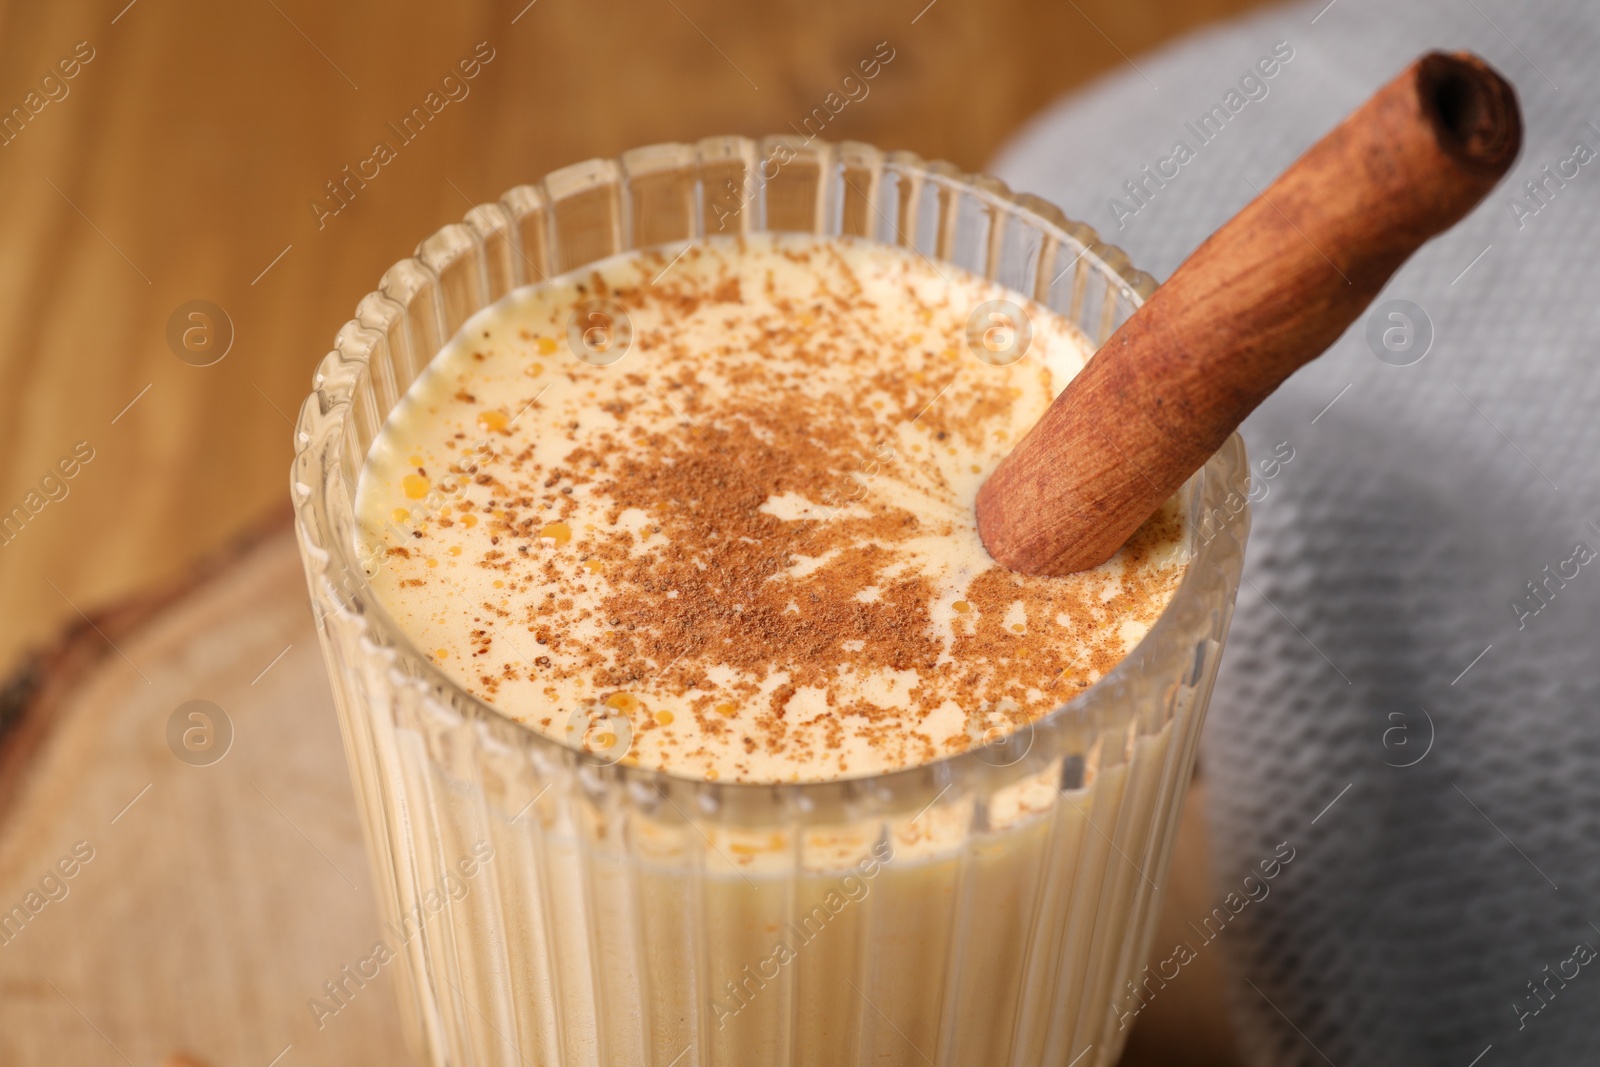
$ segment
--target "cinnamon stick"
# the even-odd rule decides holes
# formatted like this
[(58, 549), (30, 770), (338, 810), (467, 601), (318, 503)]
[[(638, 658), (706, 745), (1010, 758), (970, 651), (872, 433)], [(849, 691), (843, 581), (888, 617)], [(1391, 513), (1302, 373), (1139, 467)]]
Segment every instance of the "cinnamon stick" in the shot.
[(993, 558), (1023, 573), (1064, 574), (1101, 564), (1218, 449), (1247, 415), (1295, 370), (1328, 349), (1416, 248), (1466, 215), (1504, 175), (1521, 147), (1522, 124), (1515, 92), (1506, 80), (1474, 54), (1433, 52), (1420, 58), (1335, 128), (1197, 249), (1086, 365), (981, 488), (977, 501), (978, 530)]

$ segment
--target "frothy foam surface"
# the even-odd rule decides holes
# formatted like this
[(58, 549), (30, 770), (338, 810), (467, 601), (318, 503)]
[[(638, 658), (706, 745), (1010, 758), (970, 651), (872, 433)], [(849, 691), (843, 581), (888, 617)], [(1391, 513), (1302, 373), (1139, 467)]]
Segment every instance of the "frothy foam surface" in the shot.
[[(631, 254), (511, 296), (472, 318), (410, 389), (375, 443), (358, 486), (357, 515), (379, 569), (371, 584), (401, 627), (460, 684), (529, 726), (601, 755), (696, 778), (761, 782), (848, 778), (927, 762), (987, 742), (1053, 709), (1107, 672), (1146, 634), (1183, 576), (1183, 523), (1171, 502), (1104, 566), (1064, 578), (1021, 577), (996, 565), (980, 545), (973, 507), (978, 487), (1091, 353), (1085, 339), (1067, 321), (997, 285), (906, 251), (869, 243), (788, 234)], [(973, 309), (999, 299), (1023, 307), (1033, 337), (1024, 357), (1005, 365), (967, 339)], [(626, 313), (632, 343), (581, 360), (569, 340), (569, 321), (597, 298)], [(995, 319), (989, 350), (1010, 344), (1005, 321)]]

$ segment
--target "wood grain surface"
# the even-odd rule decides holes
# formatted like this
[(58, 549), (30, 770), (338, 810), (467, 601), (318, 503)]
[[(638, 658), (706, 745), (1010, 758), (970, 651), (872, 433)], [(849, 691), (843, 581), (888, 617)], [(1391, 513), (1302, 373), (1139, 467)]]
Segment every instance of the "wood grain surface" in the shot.
[[(0, 136), (0, 515), (39, 504), (22, 529), (0, 536), (0, 665), (93, 607), (175, 575), (286, 496), (292, 420), (337, 329), (390, 264), (470, 206), (559, 166), (657, 141), (788, 131), (841, 88), (841, 80), (886, 41), (895, 58), (819, 132), (942, 157), (975, 170), (1017, 125), (1052, 98), (1173, 36), (1260, 0), (1046, 0), (733, 3), (729, 0), (536, 0), (320, 4), (302, 0), (114, 0), (41, 4), (0, 2), (0, 115), (23, 109)], [(227, 311), (235, 337), (225, 359), (207, 368), (182, 363), (167, 345), (168, 317), (188, 300), (207, 300)], [(378, 139), (393, 141), (396, 154), (332, 216), (326, 184), (370, 158)], [(493, 54), (453, 101), (440, 85), (481, 44)], [(391, 131), (435, 91), (446, 103), (408, 143)], [(71, 480), (57, 472), (80, 441), (94, 453)]]

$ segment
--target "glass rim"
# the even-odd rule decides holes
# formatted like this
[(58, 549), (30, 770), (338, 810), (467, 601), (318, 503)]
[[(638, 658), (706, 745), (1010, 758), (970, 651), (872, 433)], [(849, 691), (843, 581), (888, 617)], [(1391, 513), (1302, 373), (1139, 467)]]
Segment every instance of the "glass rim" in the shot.
[[(711, 806), (745, 797), (779, 794), (805, 812), (824, 797), (846, 799), (863, 792), (898, 793), (893, 783), (918, 781), (951, 782), (972, 776), (993, 784), (996, 775), (1027, 776), (1028, 753), (1007, 764), (991, 763), (984, 755), (1025, 729), (1029, 735), (1082, 721), (1107, 692), (1131, 685), (1155, 661), (1187, 662), (1195, 657), (1183, 617), (1203, 608), (1231, 543), (1241, 547), (1249, 522), (1244, 443), (1237, 432), (1177, 492), (1185, 496), (1189, 541), (1186, 571), (1172, 597), (1148, 632), (1111, 670), (1083, 690), (998, 740), (909, 766), (843, 778), (770, 782), (707, 780), (680, 773), (600, 758), (524, 723), (462, 686), (418, 648), (371, 588), (355, 542), (342, 537), (327, 513), (331, 503), (354, 513), (345, 478), (329, 476), (321, 457), (324, 449), (337, 449), (356, 396), (372, 369), (366, 361), (352, 374), (349, 359), (338, 347), (321, 362), (296, 426), (296, 446), (290, 481), (298, 534), (311, 583), (322, 582), (325, 599), (360, 618), (362, 644), (385, 653), (384, 668), (398, 685), (420, 685), (449, 695), (455, 711), (497, 731), (508, 729), (518, 742), (627, 785), (662, 792), (690, 789)], [(727, 146), (803, 145), (812, 150), (865, 152), (1012, 214), (1066, 246), (1082, 245), (1078, 258), (1116, 282), (1135, 310), (1156, 288), (1155, 278), (1133, 267), (1122, 249), (1102, 243), (1092, 227), (1069, 219), (1059, 208), (1037, 196), (1015, 193), (1001, 180), (901, 151), (887, 153), (861, 142), (827, 142), (782, 135), (757, 141), (741, 137), (710, 137), (696, 144), (662, 143), (633, 150), (622, 158), (680, 150), (725, 152)], [(619, 160), (597, 158), (552, 171), (532, 187), (540, 191), (598, 173), (619, 173)], [(1207, 538), (1199, 538), (1199, 521), (1207, 506), (1222, 503), (1224, 488), (1245, 498)], [(427, 269), (426, 250), (448, 242), (460, 223), (443, 226), (383, 276), (408, 263)], [(582, 263), (511, 287), (462, 319), (526, 289), (585, 267)], [(690, 238), (624, 247), (624, 252), (703, 241), (708, 236), (699, 232)], [(496, 202), (473, 207), (466, 216), (469, 223), (501, 206)], [(348, 329), (375, 329), (357, 317), (340, 330), (341, 341)], [(330, 569), (355, 578), (342, 590)], [(508, 201), (531, 187), (522, 184), (504, 194)], [(1048, 307), (1037, 294), (1018, 293), (1028, 301)], [(359, 302), (358, 310), (383, 292), (374, 290)]]

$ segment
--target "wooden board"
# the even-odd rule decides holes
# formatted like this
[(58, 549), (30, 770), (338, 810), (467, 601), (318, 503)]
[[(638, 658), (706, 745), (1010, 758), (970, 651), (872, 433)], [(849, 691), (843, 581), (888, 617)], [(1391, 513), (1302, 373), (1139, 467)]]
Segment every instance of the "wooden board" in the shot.
[[(36, 915), (0, 930), (0, 1064), (156, 1064), (179, 1051), (209, 1065), (266, 1065), (288, 1047), (282, 1066), (404, 1063), (389, 972), (372, 982), (319, 1030), (306, 1002), (377, 939), (375, 908), (344, 758), (294, 544), (283, 523), (271, 532), (234, 552), (230, 564), (149, 605), (81, 627), (33, 671), (32, 697), (12, 705), (24, 734), (13, 733), (8, 748), (31, 742), (25, 775), (13, 760), (4, 781), (9, 797), (0, 820), (0, 912), (43, 902)], [(196, 767), (177, 758), (167, 743), (167, 721), (176, 707), (198, 697), (220, 706), (233, 726), (233, 744), (215, 764)]]
[[(14, 906), (42, 905), (28, 920), (0, 933), (0, 1065), (156, 1064), (181, 1051), (212, 1067), (277, 1063), (283, 1066), (403, 1064), (390, 972), (384, 972), (320, 1029), (306, 1002), (346, 964), (365, 954), (378, 936), (371, 886), (335, 717), (293, 538), (281, 515), (178, 584), (81, 623), (5, 687), (0, 710), (0, 923)], [(1213, 951), (1141, 1015), (1124, 1064), (1228, 1065), (1231, 1055)], [(1198, 788), (1187, 806), (1157, 949), (1183, 938), (1186, 920), (1205, 915), (1211, 904)], [(198, 698), (220, 707), (234, 729), (231, 747), (213, 764), (198, 767), (177, 757), (168, 740), (168, 721), (177, 707)], [(73, 867), (74, 848), (93, 857)]]

